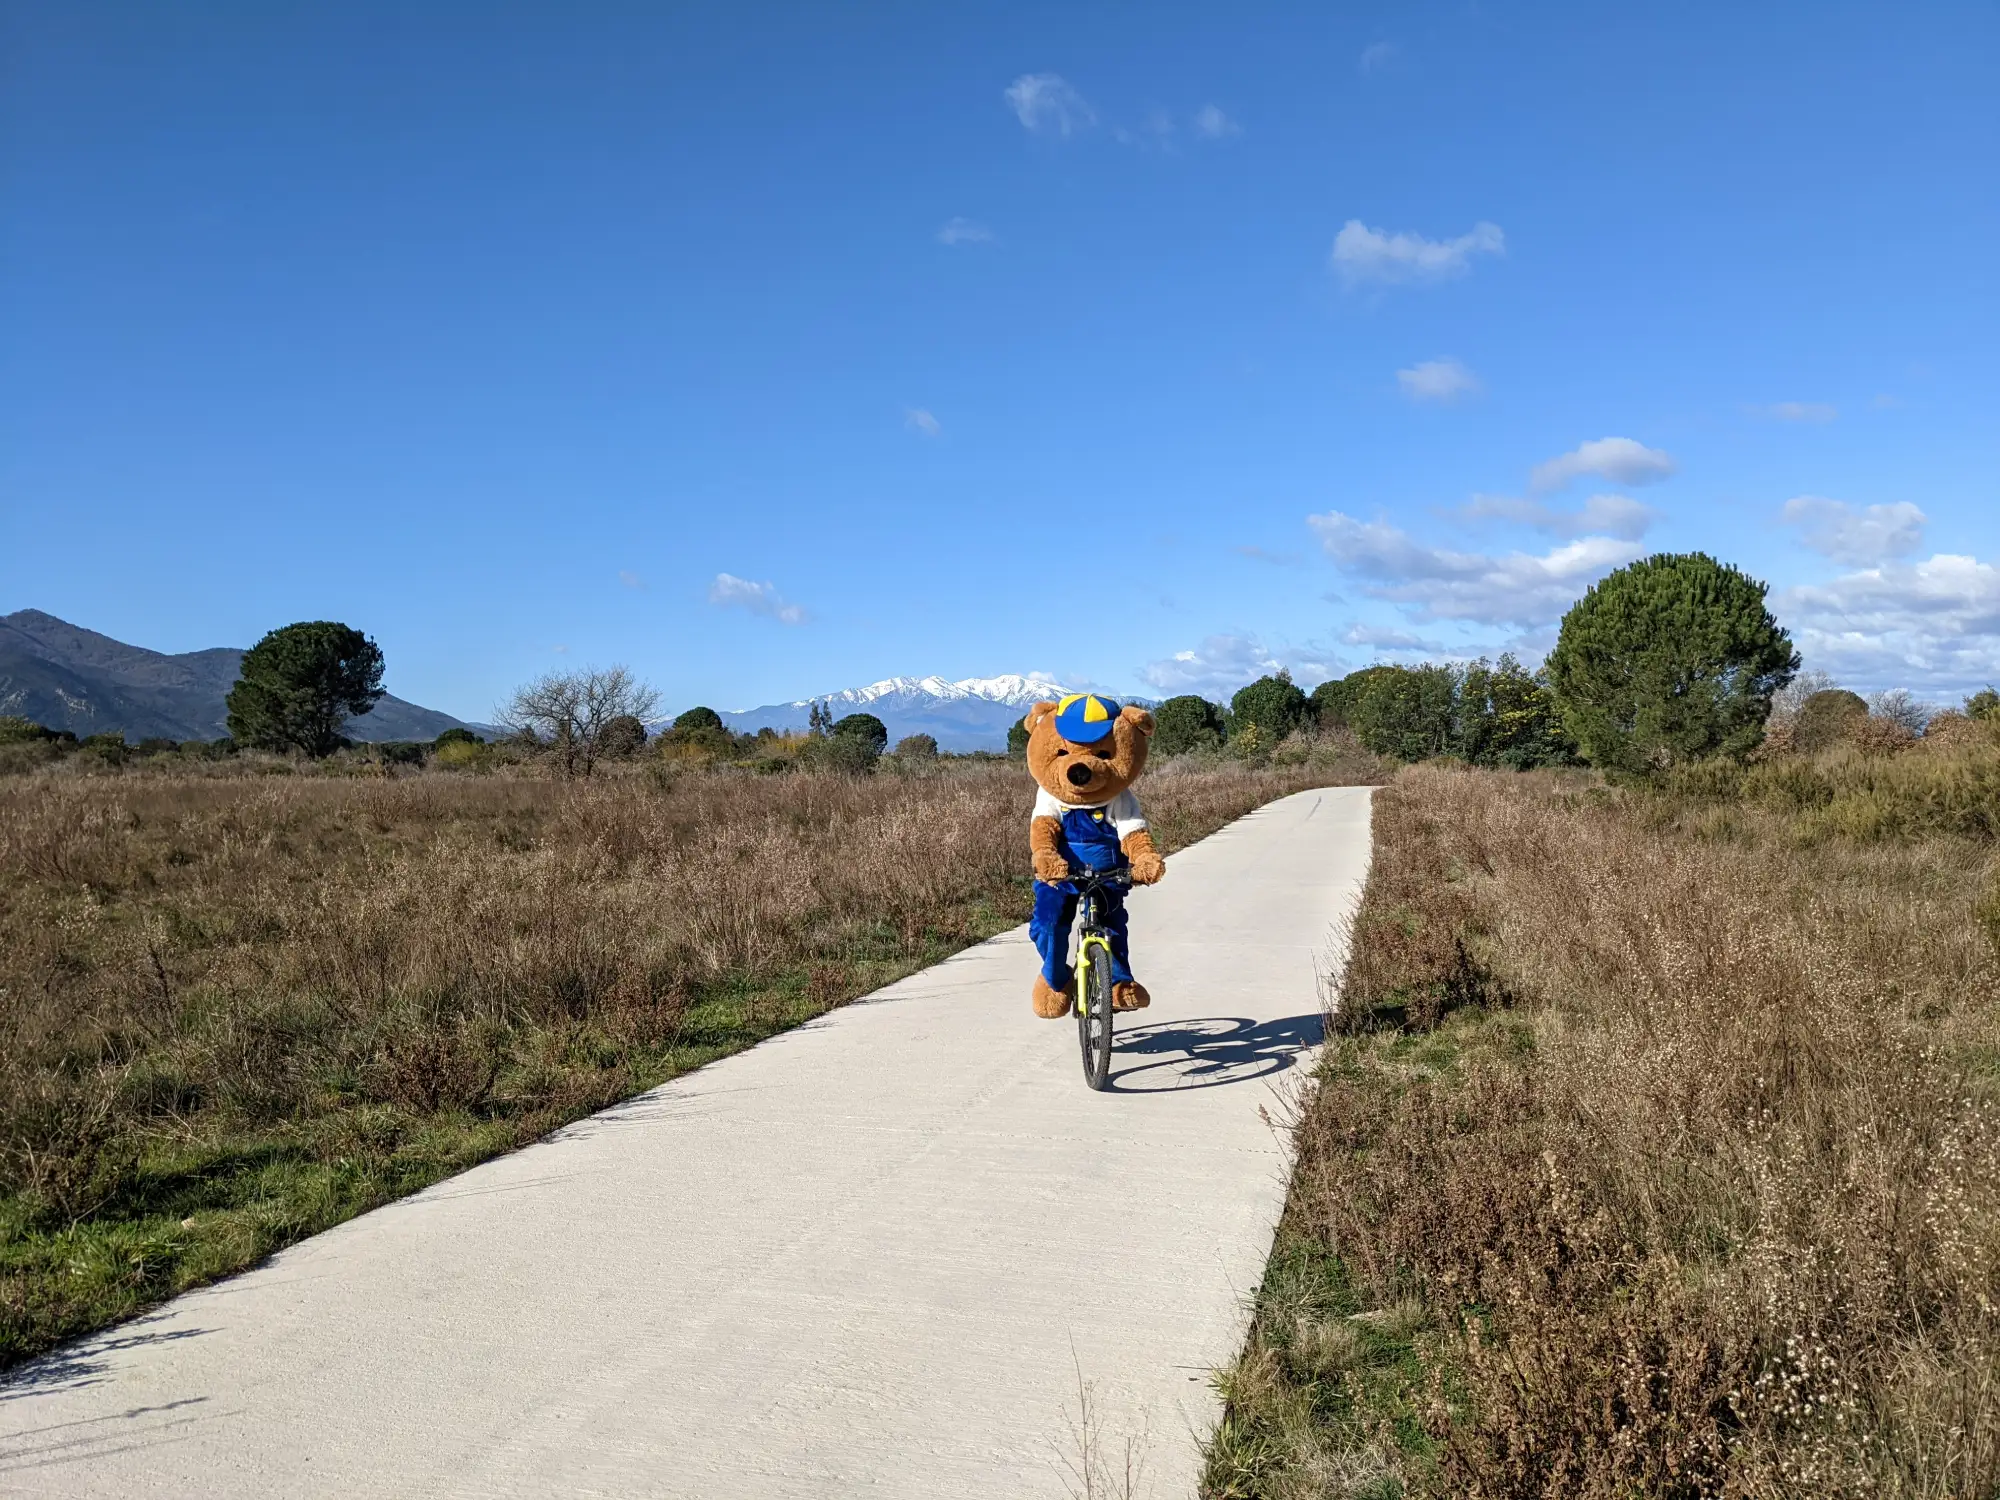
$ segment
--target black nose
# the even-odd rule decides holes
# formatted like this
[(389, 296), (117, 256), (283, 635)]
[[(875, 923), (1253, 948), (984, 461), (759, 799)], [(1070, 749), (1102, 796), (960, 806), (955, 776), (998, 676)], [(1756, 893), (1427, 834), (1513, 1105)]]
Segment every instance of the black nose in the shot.
[(1075, 763), (1067, 771), (1067, 778), (1073, 786), (1081, 787), (1087, 785), (1093, 778), (1093, 771), (1087, 764)]

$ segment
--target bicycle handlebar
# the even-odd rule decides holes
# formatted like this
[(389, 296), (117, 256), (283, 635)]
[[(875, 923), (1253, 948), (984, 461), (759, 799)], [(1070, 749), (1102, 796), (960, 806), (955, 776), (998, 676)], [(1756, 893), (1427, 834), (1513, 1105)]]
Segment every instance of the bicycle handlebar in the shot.
[(1089, 890), (1105, 888), (1128, 887), (1134, 884), (1128, 867), (1119, 867), (1103, 872), (1087, 866), (1076, 865), (1072, 868), (1067, 879), (1077, 886), (1080, 894)]

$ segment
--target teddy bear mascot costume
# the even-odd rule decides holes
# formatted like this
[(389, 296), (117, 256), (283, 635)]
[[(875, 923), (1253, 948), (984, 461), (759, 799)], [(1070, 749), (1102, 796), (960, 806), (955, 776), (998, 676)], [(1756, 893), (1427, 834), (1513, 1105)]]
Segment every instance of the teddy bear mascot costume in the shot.
[[(1031, 820), (1030, 839), (1035, 880), (1030, 933), (1042, 960), (1031, 994), (1036, 1015), (1055, 1020), (1071, 1010), (1069, 943), (1079, 895), (1069, 876), (1077, 865), (1101, 872), (1126, 867), (1134, 884), (1153, 884), (1166, 870), (1131, 787), (1143, 770), (1154, 725), (1150, 712), (1090, 694), (1069, 694), (1057, 702), (1037, 702), (1026, 715), (1027, 760), (1038, 787)], [(1113, 1009), (1134, 1011), (1151, 1003), (1147, 990), (1131, 975), (1127, 944), (1127, 913), (1118, 892), (1106, 889), (1100, 896), (1100, 915), (1112, 933)]]

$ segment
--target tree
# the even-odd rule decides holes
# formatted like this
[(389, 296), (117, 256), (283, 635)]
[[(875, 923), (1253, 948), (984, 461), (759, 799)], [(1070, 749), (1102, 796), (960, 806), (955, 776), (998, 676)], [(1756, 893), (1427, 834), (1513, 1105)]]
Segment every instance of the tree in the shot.
[(710, 729), (721, 729), (725, 727), (721, 717), (714, 709), (703, 706), (696, 706), (684, 711), (675, 717), (670, 727), (675, 730)]
[(630, 758), (642, 751), (647, 739), (647, 733), (642, 720), (635, 715), (617, 715), (606, 721), (600, 739), (600, 755), (613, 758)]
[(1916, 699), (1907, 689), (1896, 688), (1875, 692), (1868, 701), (1869, 712), (1876, 718), (1896, 724), (1914, 737), (1923, 734), (1934, 711)]
[(1968, 718), (1975, 720), (2000, 720), (2000, 692), (1990, 685), (1966, 698), (1964, 712)]
[(1464, 668), (1458, 683), (1457, 752), (1475, 764), (1523, 770), (1539, 766), (1565, 764), (1574, 759), (1575, 747), (1563, 730), (1561, 720), (1542, 673), (1530, 673), (1511, 653), (1503, 653), (1497, 664), (1481, 659)]
[(1030, 737), (1026, 724), (1025, 715), (1009, 726), (1007, 734), (1007, 753), (1014, 757), (1025, 757)]
[(863, 712), (845, 716), (831, 725), (831, 737), (853, 736), (867, 740), (878, 755), (887, 747), (889, 735), (886, 726), (877, 716)]
[(899, 741), (893, 753), (900, 760), (936, 760), (940, 751), (935, 737), (925, 733), (918, 733), (906, 737)]
[(345, 743), (341, 731), (348, 718), (368, 713), (382, 695), (383, 654), (373, 641), (345, 624), (327, 621), (295, 623), (270, 632), (242, 656), (238, 679), (226, 698), (229, 735), (240, 745), (280, 752), (295, 750), (316, 758), (328, 755)]
[(1449, 753), (1457, 748), (1458, 672), (1450, 666), (1425, 664), (1416, 668), (1383, 664), (1350, 675), (1344, 705), (1345, 722), (1363, 746), (1377, 754), (1413, 762)]
[(1181, 695), (1164, 700), (1154, 711), (1155, 730), (1151, 743), (1152, 753), (1162, 756), (1174, 755), (1197, 749), (1220, 747), (1225, 737), (1225, 722), (1219, 706), (1197, 695)]
[(1868, 704), (1857, 694), (1847, 690), (1828, 688), (1814, 693), (1800, 706), (1791, 724), (1792, 746), (1799, 754), (1814, 755), (1853, 738), (1857, 729), (1869, 716)]
[(1595, 766), (1629, 772), (1643, 772), (1710, 755), (1744, 756), (1760, 743), (1774, 694), (1798, 671), (1799, 657), (1765, 605), (1766, 585), (1704, 554), (1657, 554), (1612, 573), (1589, 590), (1566, 614), (1546, 672), (1566, 730)]
[(1240, 689), (1234, 696), (1230, 705), (1233, 732), (1238, 732), (1253, 725), (1275, 741), (1305, 725), (1310, 717), (1307, 697), (1292, 681), (1288, 670), (1281, 670), (1275, 675), (1267, 675)]
[(833, 730), (833, 717), (830, 706), (815, 701), (809, 708), (809, 733), (812, 737), (821, 738), (829, 736)]
[(518, 689), (500, 716), (503, 723), (551, 749), (564, 776), (589, 776), (603, 751), (605, 735), (611, 721), (625, 716), (643, 720), (657, 705), (657, 692), (635, 679), (627, 667), (616, 667), (549, 674)]
[(484, 742), (471, 730), (461, 726), (455, 726), (447, 729), (437, 736), (432, 743), (433, 749), (440, 749), (449, 744), (458, 743), (476, 745)]

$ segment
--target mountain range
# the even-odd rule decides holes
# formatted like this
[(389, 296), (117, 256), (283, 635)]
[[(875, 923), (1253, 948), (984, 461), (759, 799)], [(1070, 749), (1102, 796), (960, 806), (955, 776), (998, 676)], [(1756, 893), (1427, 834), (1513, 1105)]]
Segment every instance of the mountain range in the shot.
[(813, 704), (825, 704), (836, 718), (863, 711), (880, 718), (888, 730), (891, 743), (918, 733), (933, 735), (942, 750), (955, 751), (1005, 749), (1007, 729), (1036, 701), (1059, 698), (1068, 690), (1041, 674), (1012, 675), (951, 681), (938, 676), (890, 678), (867, 686), (806, 699), (720, 714), (726, 726), (743, 733), (763, 728), (805, 730)]
[[(0, 711), (80, 736), (121, 731), (130, 743), (149, 738), (213, 740), (227, 735), (225, 698), (237, 678), (243, 649), (226, 647), (168, 655), (121, 642), (29, 608), (0, 617)], [(356, 741), (429, 740), (462, 721), (386, 694), (369, 714), (349, 720), (344, 733)], [(479, 732), (492, 733), (490, 726), (468, 725)]]

